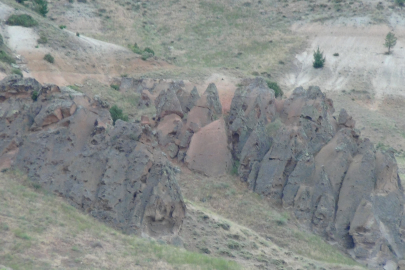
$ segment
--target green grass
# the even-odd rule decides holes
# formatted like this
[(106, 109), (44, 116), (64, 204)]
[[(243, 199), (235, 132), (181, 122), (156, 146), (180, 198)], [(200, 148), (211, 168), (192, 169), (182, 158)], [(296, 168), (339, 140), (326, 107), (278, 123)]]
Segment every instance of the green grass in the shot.
[[(192, 252), (170, 246), (139, 238), (133, 235), (126, 235), (109, 227), (82, 213), (59, 198), (41, 189), (34, 189), (31, 181), (27, 179), (21, 172), (16, 171), (8, 174), (0, 173), (0, 260), (2, 264), (15, 270), (24, 269), (53, 269), (52, 265), (58, 257), (63, 256), (65, 261), (75, 264), (75, 269), (128, 269), (128, 265), (137, 264), (143, 269), (151, 269), (159, 262), (184, 269), (215, 269), (222, 270), (241, 269), (237, 263), (223, 259)], [(58, 246), (58, 248), (49, 252), (49, 246)], [(90, 247), (95, 243), (103, 248), (102, 249)], [(31, 254), (42, 254), (39, 259)], [(101, 268), (100, 261), (106, 261)]]
[(30, 27), (37, 26), (38, 24), (38, 22), (31, 17), (31, 16), (27, 14), (22, 14), (18, 15), (12, 14), (8, 19), (6, 23), (9, 25), (16, 26)]

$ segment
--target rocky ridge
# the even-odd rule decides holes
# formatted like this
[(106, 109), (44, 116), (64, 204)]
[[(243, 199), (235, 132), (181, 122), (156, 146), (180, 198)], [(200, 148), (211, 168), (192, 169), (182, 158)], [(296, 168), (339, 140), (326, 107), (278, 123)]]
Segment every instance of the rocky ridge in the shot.
[[(118, 120), (113, 128), (107, 104), (98, 97), (92, 99), (69, 88), (60, 88), (54, 85), (41, 85), (33, 79), (23, 79), (17, 76), (9, 76), (0, 82), (0, 169), (14, 167), (22, 169), (31, 179), (45, 188), (66, 198), (74, 205), (97, 218), (131, 233), (143, 233), (157, 237), (170, 237), (177, 234), (181, 227), (186, 210), (176, 178), (177, 169), (171, 162), (183, 164), (196, 172), (212, 176), (228, 173), (239, 160), (238, 173), (242, 181), (247, 182), (249, 188), (269, 199), (273, 204), (291, 211), (299, 222), (332, 243), (336, 243), (358, 260), (375, 269), (395, 269), (401, 265), (405, 248), (403, 233), (405, 227), (403, 190), (397, 171), (394, 153), (377, 151), (369, 140), (361, 137), (351, 117), (344, 109), (334, 118), (333, 102), (324, 95), (318, 87), (296, 88), (288, 99), (276, 99), (274, 93), (261, 78), (244, 80), (233, 98), (230, 113), (224, 117), (215, 84), (211, 84), (200, 98), (197, 89), (187, 90), (182, 82), (125, 79), (121, 82), (120, 91), (133, 91), (143, 94), (139, 106), (156, 106), (157, 115), (154, 119), (142, 118), (141, 123), (129, 123)], [(31, 97), (33, 92), (38, 92), (38, 99), (35, 103)]]
[(262, 79), (245, 80), (243, 86), (238, 89), (232, 102), (228, 123), (233, 156), (240, 161), (238, 172), (242, 180), (247, 182), (252, 190), (267, 197), (272, 203), (290, 210), (298, 221), (329, 241), (337, 243), (358, 260), (373, 268), (382, 269), (397, 269), (397, 262), (403, 259), (405, 249), (404, 236), (405, 221), (404, 208), (404, 194), (398, 174), (398, 169), (393, 151), (379, 152), (367, 138), (361, 138), (360, 133), (355, 127), (355, 121), (342, 109), (337, 118), (333, 117), (334, 110), (332, 101), (327, 98), (318, 87), (300, 88), (295, 89), (289, 98), (284, 100), (276, 100)]

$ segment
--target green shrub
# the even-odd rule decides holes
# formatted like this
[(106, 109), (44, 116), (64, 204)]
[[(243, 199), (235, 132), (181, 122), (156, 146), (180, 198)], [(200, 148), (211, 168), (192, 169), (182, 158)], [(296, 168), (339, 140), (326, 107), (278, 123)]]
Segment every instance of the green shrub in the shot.
[(120, 87), (119, 85), (111, 84), (110, 87), (115, 90), (117, 91), (121, 88)]
[(48, 41), (46, 36), (42, 33), (41, 32), (40, 38), (37, 40), (38, 44), (46, 44)]
[(316, 68), (321, 68), (323, 67), (326, 60), (324, 56), (323, 58), (323, 52), (320, 51), (319, 46), (316, 52), (315, 50), (313, 55), (314, 57), (313, 67)]
[(144, 52), (146, 52), (152, 54), (153, 57), (155, 54), (153, 50), (148, 47), (147, 46), (144, 50)]
[(333, 56), (337, 57), (338, 55), (339, 57), (339, 53), (334, 53)]
[(115, 122), (119, 119), (124, 121), (128, 121), (128, 116), (123, 114), (123, 110), (116, 105), (115, 105), (111, 107), (109, 111), (110, 111), (111, 116), (113, 120), (113, 125), (115, 125)]
[(21, 70), (16, 68), (13, 68), (12, 71), (13, 74), (15, 74), (19, 75), (23, 77), (23, 74)]
[(46, 15), (48, 12), (49, 11), (47, 7), (47, 1), (45, 0), (34, 0), (35, 4), (36, 4), (35, 11), (42, 15), (44, 17), (46, 17)]
[(282, 97), (284, 93), (283, 92), (282, 90), (276, 82), (268, 81), (267, 82), (267, 86), (271, 89), (273, 89), (275, 93), (275, 97), (277, 98), (278, 97)]
[(1, 34), (0, 35), (0, 47), (4, 44), (4, 40)]
[(233, 166), (231, 170), (231, 175), (237, 176), (238, 174), (238, 169), (240, 165), (240, 161), (239, 160), (235, 160), (233, 163)]
[(80, 33), (78, 32), (76, 32), (76, 36), (79, 37), (80, 37)]
[(30, 15), (24, 14), (16, 15), (14, 14), (9, 17), (6, 23), (9, 25), (17, 26), (30, 27), (38, 25), (38, 22), (33, 19)]
[(44, 56), (44, 60), (48, 61), (50, 63), (54, 63), (54, 57), (49, 53)]
[(15, 59), (6, 53), (5, 51), (1, 50), (0, 51), (0, 61), (3, 62), (10, 64), (15, 63)]
[(66, 27), (66, 25), (60, 25), (59, 28), (61, 29), (65, 29)]
[(149, 58), (153, 56), (151, 53), (144, 51), (141, 56), (141, 59), (145, 61)]
[(131, 46), (132, 45), (129, 45), (130, 49), (135, 53), (138, 54), (142, 54), (142, 51), (137, 44), (136, 42), (135, 44)]
[(31, 95), (31, 97), (33, 101), (37, 101), (37, 99), (39, 95), (40, 94), (36, 91), (33, 91)]

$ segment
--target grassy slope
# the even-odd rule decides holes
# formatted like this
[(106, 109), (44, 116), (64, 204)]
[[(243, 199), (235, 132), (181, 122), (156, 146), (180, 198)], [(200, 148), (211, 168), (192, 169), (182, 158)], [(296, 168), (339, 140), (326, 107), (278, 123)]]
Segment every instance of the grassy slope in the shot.
[(0, 173), (0, 263), (13, 269), (54, 269), (58, 267), (74, 269), (239, 269), (238, 264), (219, 258), (213, 258), (206, 255), (189, 252), (170, 246), (159, 244), (133, 236), (125, 235), (103, 224), (84, 214), (67, 204), (61, 199), (40, 189), (39, 187), (30, 185), (28, 181), (19, 173), (9, 174)]
[(329, 269), (354, 269), (361, 268), (358, 264), (349, 257), (341, 252), (335, 247), (325, 242), (321, 237), (305, 231), (305, 228), (299, 228), (296, 222), (292, 219), (288, 213), (281, 210), (270, 207), (268, 202), (255, 193), (248, 190), (244, 183), (240, 182), (239, 178), (229, 175), (223, 176), (219, 178), (208, 177), (192, 174), (185, 169), (180, 178), (180, 184), (184, 196), (194, 203), (200, 204), (209, 211), (214, 212), (240, 225), (248, 227), (269, 241), (274, 243), (279, 247), (309, 259), (316, 260), (319, 267), (323, 266)]

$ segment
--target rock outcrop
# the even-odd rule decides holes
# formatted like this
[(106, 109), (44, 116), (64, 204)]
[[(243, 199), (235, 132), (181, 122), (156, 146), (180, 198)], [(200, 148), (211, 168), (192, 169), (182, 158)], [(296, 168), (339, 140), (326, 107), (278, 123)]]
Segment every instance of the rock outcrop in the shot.
[(242, 180), (248, 182), (251, 189), (267, 197), (274, 203), (293, 212), (297, 220), (328, 240), (336, 242), (356, 259), (373, 268), (382, 269), (386, 267), (396, 267), (398, 262), (405, 257), (405, 224), (404, 205), (405, 199), (393, 153), (377, 151), (370, 140), (361, 138), (359, 131), (355, 129), (355, 120), (343, 109), (335, 120), (333, 104), (317, 87), (295, 89), (289, 98), (284, 100), (275, 99), (273, 91), (268, 89), (263, 79), (245, 80), (235, 94), (228, 120), (228, 137), (232, 144), (232, 153), (235, 158), (240, 160), (239, 174)]
[[(135, 123), (129, 123), (118, 120), (113, 128), (107, 104), (100, 99), (93, 100), (68, 88), (61, 88), (51, 85), (42, 86), (34, 79), (23, 79), (17, 75), (8, 77), (0, 82), (0, 170), (12, 167), (19, 168), (28, 174), (29, 178), (48, 190), (66, 198), (71, 204), (97, 218), (129, 233), (145, 233), (152, 236), (158, 236), (176, 234), (181, 226), (185, 213), (185, 206), (176, 178), (176, 169), (157, 145), (155, 138), (148, 127)], [(32, 101), (31, 96), (35, 90), (39, 95), (37, 101)]]

